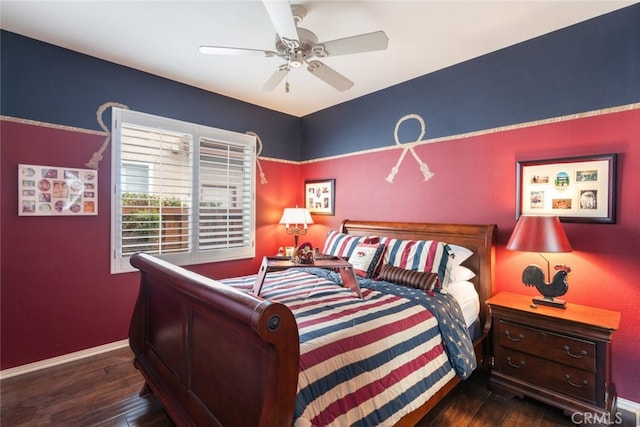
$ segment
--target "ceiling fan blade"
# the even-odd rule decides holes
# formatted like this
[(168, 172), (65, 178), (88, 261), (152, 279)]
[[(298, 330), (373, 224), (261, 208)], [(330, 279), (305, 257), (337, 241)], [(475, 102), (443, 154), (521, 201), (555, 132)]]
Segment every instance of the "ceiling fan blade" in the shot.
[(271, 76), (265, 83), (262, 87), (260, 91), (270, 91), (276, 88), (281, 81), (282, 81), (289, 71), (289, 67), (287, 63), (277, 68), (275, 72)]
[(351, 88), (355, 84), (340, 73), (339, 73), (320, 61), (315, 60), (309, 62), (308, 65), (307, 70), (326, 83), (332, 86), (339, 91), (345, 91)]
[(290, 4), (288, 0), (262, 0), (278, 35), (281, 39), (285, 39), (293, 41), (298, 41), (298, 34), (294, 18), (292, 12)]
[(199, 47), (199, 51), (204, 54), (224, 55), (243, 56), (256, 56), (271, 57), (276, 55), (276, 52), (256, 49), (238, 48), (227, 47), (211, 46), (203, 45)]
[(373, 51), (387, 49), (389, 39), (383, 31), (377, 31), (370, 33), (364, 34), (338, 39), (321, 43), (324, 47), (327, 56), (334, 56)]

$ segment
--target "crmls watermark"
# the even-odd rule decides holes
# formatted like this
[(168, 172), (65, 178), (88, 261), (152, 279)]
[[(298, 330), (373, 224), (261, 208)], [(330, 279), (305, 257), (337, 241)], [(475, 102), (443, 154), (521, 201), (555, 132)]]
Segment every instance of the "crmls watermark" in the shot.
[(600, 414), (596, 413), (586, 412), (576, 412), (571, 415), (571, 421), (576, 425), (621, 425), (623, 422), (622, 416), (620, 412), (616, 412), (615, 414), (605, 413)]

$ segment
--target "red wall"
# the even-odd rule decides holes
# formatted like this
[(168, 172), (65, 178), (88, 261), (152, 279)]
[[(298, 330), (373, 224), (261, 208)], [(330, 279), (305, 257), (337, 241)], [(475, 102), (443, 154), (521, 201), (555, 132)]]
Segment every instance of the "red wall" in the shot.
[[(257, 257), (253, 260), (192, 266), (193, 270), (218, 278), (255, 273), (262, 255), (273, 253), (278, 246), (293, 244), (277, 223), (283, 208), (302, 204), (302, 184), (305, 179), (336, 178), (336, 216), (315, 216), (307, 239), (320, 246), (328, 229), (336, 229), (344, 219), (479, 223), (496, 223), (500, 229), (495, 289), (535, 294), (519, 282), (523, 265), (540, 262), (537, 256), (503, 250), (515, 222), (515, 161), (619, 152), (618, 224), (565, 224), (574, 253), (552, 255), (552, 262), (561, 261), (573, 267), (567, 301), (622, 311), (622, 321), (613, 343), (613, 377), (621, 397), (640, 403), (640, 347), (635, 325), (640, 323), (638, 243), (640, 239), (640, 109), (495, 133), (419, 146), (415, 151), (436, 175), (425, 183), (416, 161), (408, 153), (392, 184), (384, 181), (400, 155), (400, 148), (302, 164), (260, 160), (268, 183), (257, 185)], [(17, 217), (17, 163), (82, 167), (103, 141), (104, 136), (3, 121), (1, 152), (2, 205), (1, 211), (1, 369), (5, 369), (124, 339), (137, 292), (138, 277), (135, 273), (114, 275), (109, 274), (110, 157), (108, 149), (99, 171), (99, 215), (95, 217)]]
[(520, 279), (523, 268), (530, 263), (540, 263), (539, 255), (508, 251), (503, 249), (515, 224), (515, 197), (516, 161), (555, 158), (618, 152), (618, 224), (564, 224), (574, 250), (571, 254), (551, 254), (551, 262), (561, 262), (571, 266), (570, 287), (564, 298), (570, 302), (620, 311), (622, 315), (620, 327), (613, 339), (613, 377), (619, 396), (640, 403), (640, 346), (637, 329), (640, 319), (640, 261), (640, 109), (630, 111), (550, 124), (528, 127), (420, 146), (415, 151), (435, 175), (425, 183), (417, 163), (408, 152), (392, 185), (385, 180), (402, 151), (397, 149), (304, 164), (302, 168), (302, 179), (336, 178), (336, 215), (332, 217), (313, 217), (323, 225), (313, 227), (314, 242), (321, 243), (323, 234), (330, 228), (336, 228), (343, 219), (395, 220), (430, 222), (494, 223), (499, 227), (495, 291), (508, 291), (536, 295), (535, 289), (523, 287)]
[[(86, 163), (103, 142), (104, 136), (50, 127), (18, 123), (2, 120), (2, 143), (0, 147), (2, 193), (1, 212), (1, 323), (1, 368), (5, 369), (125, 339), (138, 287), (138, 275), (134, 273), (111, 275), (109, 271), (110, 233), (110, 149), (106, 150), (98, 172), (99, 215), (95, 216), (69, 217), (18, 217), (17, 212), (17, 165), (21, 163), (84, 168)], [(299, 165), (292, 163), (261, 162), (269, 183), (257, 186), (257, 226), (256, 259), (194, 266), (193, 270), (217, 278), (249, 274), (257, 272), (262, 254), (275, 252), (274, 247), (291, 243), (288, 235), (282, 235), (277, 225), (284, 206), (295, 206), (295, 195), (282, 189), (294, 188), (299, 179)]]

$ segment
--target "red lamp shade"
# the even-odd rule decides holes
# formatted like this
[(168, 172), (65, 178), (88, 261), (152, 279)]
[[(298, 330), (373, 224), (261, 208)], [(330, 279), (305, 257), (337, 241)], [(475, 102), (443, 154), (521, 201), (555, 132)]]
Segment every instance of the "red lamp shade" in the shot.
[(523, 272), (522, 281), (525, 286), (534, 286), (545, 298), (533, 297), (533, 304), (540, 304), (560, 308), (566, 308), (565, 300), (557, 300), (553, 298), (564, 295), (568, 289), (566, 278), (571, 270), (567, 265), (555, 265), (556, 273), (551, 279), (550, 265), (549, 260), (542, 255), (543, 252), (571, 252), (572, 248), (570, 244), (558, 217), (554, 216), (521, 216), (506, 246), (508, 250), (528, 252), (537, 252), (547, 263), (547, 276), (550, 283), (545, 282), (543, 270), (536, 265), (528, 265)]
[(509, 250), (529, 252), (571, 252), (572, 248), (561, 223), (557, 216), (521, 216), (505, 248)]

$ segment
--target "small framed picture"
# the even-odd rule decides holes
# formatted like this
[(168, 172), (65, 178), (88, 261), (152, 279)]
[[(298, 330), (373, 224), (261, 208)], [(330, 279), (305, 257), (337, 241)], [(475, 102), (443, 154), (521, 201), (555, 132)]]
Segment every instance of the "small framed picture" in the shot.
[(522, 161), (517, 163), (517, 193), (516, 220), (521, 215), (556, 215), (564, 222), (616, 223), (616, 154), (601, 155), (531, 161)]
[(326, 215), (335, 215), (335, 179), (327, 179), (323, 180), (315, 180), (305, 181), (304, 195), (305, 201), (305, 206), (311, 214)]

